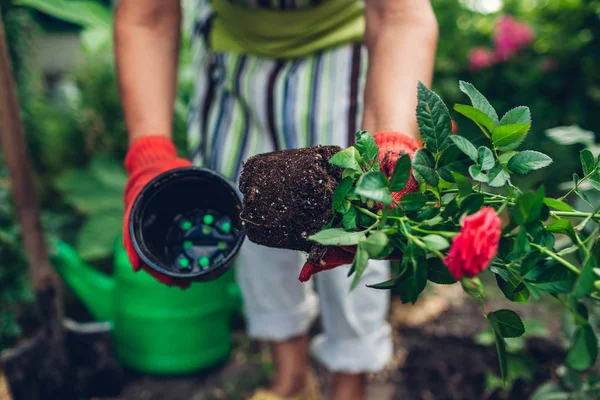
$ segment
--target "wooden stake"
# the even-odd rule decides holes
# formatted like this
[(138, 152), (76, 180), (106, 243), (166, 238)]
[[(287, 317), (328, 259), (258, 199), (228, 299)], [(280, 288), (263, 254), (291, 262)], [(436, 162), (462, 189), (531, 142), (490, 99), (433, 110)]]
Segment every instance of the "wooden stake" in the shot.
[(59, 279), (50, 262), (41, 223), (32, 169), (30, 164), (24, 135), (16, 89), (11, 67), (2, 19), (0, 14), (0, 141), (11, 182), (11, 189), (21, 229), (28, 265), (28, 271), (35, 291), (41, 326), (41, 338), (49, 347), (46, 360), (39, 360), (40, 373), (47, 376), (43, 379), (51, 386), (64, 385), (64, 377), (67, 365), (64, 343), (63, 312), (59, 289)]

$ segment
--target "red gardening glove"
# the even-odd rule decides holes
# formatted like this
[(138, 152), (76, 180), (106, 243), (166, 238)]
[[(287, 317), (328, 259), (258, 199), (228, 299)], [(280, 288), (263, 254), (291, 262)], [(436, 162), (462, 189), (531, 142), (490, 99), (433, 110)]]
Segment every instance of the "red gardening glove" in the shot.
[(173, 169), (192, 166), (189, 160), (178, 158), (174, 144), (165, 136), (144, 136), (135, 141), (130, 147), (125, 159), (125, 167), (129, 175), (124, 192), (125, 214), (123, 234), (123, 242), (126, 252), (135, 272), (143, 269), (159, 281), (169, 286), (175, 285), (184, 289), (191, 285), (189, 281), (170, 277), (162, 274), (150, 268), (142, 263), (131, 242), (129, 231), (129, 222), (131, 209), (135, 200), (145, 185), (160, 174)]
[[(381, 171), (389, 178), (391, 177), (397, 160), (401, 155), (408, 154), (412, 158), (415, 152), (421, 147), (417, 141), (406, 135), (398, 132), (378, 132), (373, 137), (378, 146)], [(310, 262), (306, 262), (301, 271), (299, 278), (300, 282), (306, 282), (316, 273), (334, 268), (338, 266), (352, 263), (355, 253), (355, 246), (351, 247), (330, 247), (319, 265)], [(395, 203), (398, 202), (403, 195), (407, 193), (414, 192), (418, 189), (418, 184), (411, 173), (407, 185), (399, 192), (391, 193)], [(394, 254), (387, 258), (389, 260), (400, 259), (402, 255)]]

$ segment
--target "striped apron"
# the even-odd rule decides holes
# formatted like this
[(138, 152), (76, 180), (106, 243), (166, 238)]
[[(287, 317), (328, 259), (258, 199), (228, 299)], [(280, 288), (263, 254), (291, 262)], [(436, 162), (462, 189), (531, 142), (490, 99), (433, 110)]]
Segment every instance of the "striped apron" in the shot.
[[(218, 171), (237, 182), (244, 161), (253, 155), (275, 150), (311, 146), (319, 144), (347, 146), (352, 140), (361, 123), (367, 63), (366, 51), (361, 43), (347, 44), (322, 50), (304, 57), (291, 59), (274, 59), (254, 55), (211, 51), (207, 41), (212, 12), (205, 0), (199, 0), (193, 18), (195, 25), (192, 44), (195, 62), (195, 88), (188, 121), (188, 141), (192, 162)], [(265, 7), (283, 9), (291, 9), (315, 6), (317, 0), (235, 0), (235, 4), (241, 4), (248, 7)]]

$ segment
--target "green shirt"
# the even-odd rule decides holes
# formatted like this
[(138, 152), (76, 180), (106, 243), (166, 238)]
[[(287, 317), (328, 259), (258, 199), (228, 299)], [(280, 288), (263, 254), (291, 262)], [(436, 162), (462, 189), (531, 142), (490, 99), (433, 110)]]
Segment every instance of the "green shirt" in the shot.
[(281, 58), (285, 59), (303, 57), (324, 49), (363, 40), (365, 27), (363, 3), (356, 0), (326, 0), (317, 6), (284, 10), (254, 7), (247, 7), (234, 4), (228, 0), (212, 0), (211, 2), (215, 15), (210, 36), (210, 46), (213, 51), (218, 52), (247, 53), (270, 58)]

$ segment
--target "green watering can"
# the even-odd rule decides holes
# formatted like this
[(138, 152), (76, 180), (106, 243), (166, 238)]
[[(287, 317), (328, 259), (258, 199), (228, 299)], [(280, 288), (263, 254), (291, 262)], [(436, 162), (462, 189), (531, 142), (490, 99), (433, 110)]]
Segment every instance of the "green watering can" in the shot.
[(80, 259), (74, 249), (62, 242), (55, 243), (51, 260), (55, 268), (69, 286), (98, 321), (111, 321), (116, 354), (124, 366), (146, 373), (160, 375), (172, 375), (188, 373), (213, 366), (227, 360), (232, 349), (231, 334), (231, 323), (233, 314), (241, 309), (241, 297), (238, 286), (234, 282), (232, 268), (216, 279), (206, 282), (193, 284), (185, 291), (175, 287), (168, 287), (156, 281), (148, 274), (142, 271), (134, 273), (119, 239), (118, 239), (114, 254), (114, 275), (109, 276), (88, 265)]

